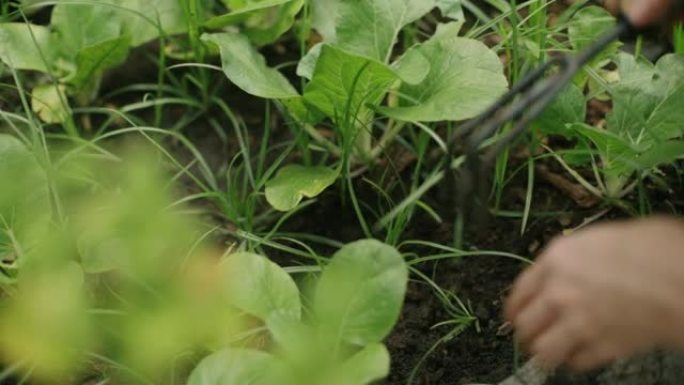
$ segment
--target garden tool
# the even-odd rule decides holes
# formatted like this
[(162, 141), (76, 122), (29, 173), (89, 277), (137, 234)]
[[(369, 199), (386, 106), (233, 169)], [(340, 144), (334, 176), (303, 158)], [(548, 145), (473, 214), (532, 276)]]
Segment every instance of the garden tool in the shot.
[[(625, 17), (621, 17), (614, 27), (601, 36), (587, 48), (575, 55), (564, 55), (554, 57), (530, 72), (520, 81), (512, 86), (510, 90), (478, 116), (462, 125), (448, 143), (448, 155), (445, 162), (446, 177), (450, 187), (457, 185), (457, 207), (462, 218), (472, 217), (477, 222), (487, 217), (486, 203), (490, 190), (490, 183), (487, 178), (488, 172), (499, 154), (525, 131), (531, 122), (540, 115), (543, 111), (584, 66), (615, 41), (631, 33), (633, 29)], [(459, 168), (458, 175), (451, 171), (451, 163), (459, 149), (465, 156), (465, 163)], [(500, 130), (500, 136), (489, 147), (482, 149), (490, 138)], [(510, 122), (510, 129), (503, 131), (501, 129)], [(462, 143), (462, 147), (457, 146)]]

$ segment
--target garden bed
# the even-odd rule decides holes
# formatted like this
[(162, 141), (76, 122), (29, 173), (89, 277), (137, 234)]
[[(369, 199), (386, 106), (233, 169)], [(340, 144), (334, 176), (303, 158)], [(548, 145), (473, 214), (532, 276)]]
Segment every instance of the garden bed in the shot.
[[(445, 0), (344, 2), (337, 0), (186, 0), (124, 1), (95, 0), (41, 5), (32, 0), (3, 5), (0, 27), (0, 185), (0, 364), (0, 383), (251, 385), (429, 385), (497, 383), (524, 361), (500, 309), (515, 278), (553, 238), (597, 221), (661, 213), (678, 214), (684, 206), (680, 159), (684, 156), (684, 129), (669, 117), (684, 108), (677, 91), (684, 86), (684, 46), (666, 54), (650, 44), (613, 44), (588, 65), (483, 177), (492, 181), (487, 221), (459, 223), (454, 217), (455, 197), (462, 185), (449, 186), (445, 175), (463, 166), (461, 154), (446, 162), (447, 144), (460, 125), (478, 114), (532, 67), (556, 55), (579, 52), (616, 22), (604, 9), (583, 1), (467, 2)], [(549, 385), (615, 385), (592, 374), (574, 377), (561, 372)], [(684, 41), (679, 27), (673, 41)], [(653, 366), (671, 362), (658, 358)]]

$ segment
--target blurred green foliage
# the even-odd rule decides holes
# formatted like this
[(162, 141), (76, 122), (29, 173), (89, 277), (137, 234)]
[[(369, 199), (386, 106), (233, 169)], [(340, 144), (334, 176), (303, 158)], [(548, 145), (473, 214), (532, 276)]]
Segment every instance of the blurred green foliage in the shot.
[(6, 364), (19, 364), (34, 377), (48, 383), (74, 383), (82, 370), (108, 362), (106, 375), (128, 383), (163, 383), (173, 372), (180, 374), (192, 364), (194, 355), (212, 346), (224, 346), (231, 343), (242, 322), (228, 301), (217, 266), (220, 254), (198, 243), (200, 228), (193, 218), (171, 209), (173, 194), (160, 172), (159, 162), (149, 156), (150, 149), (138, 149), (121, 161), (86, 161), (84, 157), (75, 157), (47, 175), (27, 147), (11, 136), (0, 136), (0, 224), (0, 241), (3, 263), (2, 287), (4, 291), (0, 308), (0, 356)]

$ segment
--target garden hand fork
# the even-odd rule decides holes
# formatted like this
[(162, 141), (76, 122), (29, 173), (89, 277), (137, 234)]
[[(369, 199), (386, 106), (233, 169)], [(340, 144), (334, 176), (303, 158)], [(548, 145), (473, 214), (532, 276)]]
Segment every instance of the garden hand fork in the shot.
[[(531, 122), (541, 114), (544, 110), (583, 67), (613, 42), (630, 33), (633, 29), (625, 17), (621, 17), (615, 26), (578, 54), (554, 57), (530, 72), (499, 99), (482, 113), (461, 126), (456, 134), (449, 140), (445, 168), (447, 179), (451, 178), (449, 187), (454, 186), (454, 177), (458, 183), (457, 204), (460, 215), (465, 218), (475, 209), (475, 220), (481, 220), (486, 217), (486, 201), (490, 191), (490, 184), (485, 176), (499, 154), (525, 131)], [(457, 143), (463, 143), (462, 151), (465, 156), (465, 162), (457, 177), (451, 170), (451, 164), (457, 151)], [(511, 129), (502, 133), (502, 137), (485, 150), (481, 151), (483, 144), (507, 123), (512, 123)], [(547, 72), (556, 67), (558, 71), (546, 78)]]
[[(460, 214), (465, 218), (472, 209), (476, 210), (476, 220), (481, 220), (486, 214), (486, 202), (489, 192), (489, 184), (485, 176), (498, 155), (510, 144), (523, 133), (532, 121), (537, 118), (579, 71), (586, 64), (613, 42), (633, 31), (632, 26), (623, 16), (614, 27), (581, 52), (573, 56), (566, 55), (553, 58), (532, 71), (480, 115), (461, 126), (458, 133), (450, 140), (446, 165), (447, 176), (454, 177), (451, 171), (451, 163), (456, 152), (456, 144), (460, 138), (466, 137), (463, 148), (465, 162), (459, 175), (458, 206)], [(533, 359), (519, 368), (515, 373), (496, 385), (543, 385), (552, 373)], [(507, 123), (513, 123), (509, 131), (502, 133), (502, 137), (481, 153), (484, 142), (491, 137)], [(546, 77), (548, 71), (555, 67), (559, 68), (557, 72), (550, 77)]]

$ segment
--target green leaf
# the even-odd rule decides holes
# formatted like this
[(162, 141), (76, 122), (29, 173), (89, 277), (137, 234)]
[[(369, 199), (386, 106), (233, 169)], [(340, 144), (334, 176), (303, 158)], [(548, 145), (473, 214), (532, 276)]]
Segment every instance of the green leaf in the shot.
[(407, 25), (421, 18), (437, 5), (435, 0), (381, 0), (347, 1), (338, 0), (336, 7), (339, 13), (335, 21), (335, 38), (334, 43), (339, 47), (352, 53), (374, 59), (382, 63), (388, 63), (399, 32)]
[(265, 10), (253, 16), (246, 21), (244, 32), (250, 39), (253, 43), (261, 46), (275, 42), (278, 38), (286, 32), (293, 26), (296, 16), (304, 6), (305, 0), (290, 0), (290, 1), (278, 7), (273, 7)]
[(439, 33), (434, 38), (416, 48), (431, 64), (430, 71), (424, 80), (417, 85), (403, 84), (399, 91), (400, 106), (395, 108), (380, 108), (381, 112), (394, 118), (406, 121), (422, 121), (463, 120), (473, 117), (482, 111), (500, 96), (507, 89), (507, 81), (503, 73), (503, 68), (496, 54), (479, 41)]
[(115, 8), (107, 5), (97, 5), (62, 3), (58, 3), (53, 10), (51, 20), (51, 25), (54, 29), (59, 45), (60, 53), (65, 57), (73, 59), (84, 48), (97, 45), (105, 41), (120, 38), (122, 27)]
[(263, 56), (257, 52), (245, 36), (234, 33), (219, 33), (215, 34), (203, 34), (202, 40), (214, 43), (220, 48), (223, 72), (230, 80), (247, 93), (263, 98), (276, 99), (297, 98), (299, 94), (284, 76), (276, 70), (268, 67)]
[(304, 101), (303, 96), (298, 96), (298, 97), (286, 99), (282, 99), (281, 101), (293, 118), (297, 121), (301, 123), (314, 125), (323, 120), (325, 116), (314, 108), (309, 108)]
[(390, 355), (385, 346), (379, 343), (372, 343), (358, 352), (341, 365), (336, 371), (336, 375), (332, 377), (332, 385), (366, 385), (382, 379), (388, 375), (390, 370)]
[(350, 118), (353, 123), (355, 117), (362, 115), (366, 105), (377, 105), (382, 99), (391, 85), (398, 79), (392, 70), (383, 64), (373, 60), (351, 54), (330, 45), (324, 45), (311, 82), (306, 87), (304, 93), (305, 102), (313, 106), (329, 117), (339, 121)]
[(299, 62), (297, 67), (296, 74), (301, 77), (311, 80), (312, 78), (324, 44), (322, 43), (318, 43), (311, 48), (307, 53)]
[(241, 23), (245, 21), (250, 16), (265, 9), (275, 7), (293, 1), (291, 0), (267, 0), (265, 1), (255, 2), (226, 14), (212, 17), (204, 23), (205, 27), (213, 29), (223, 28), (224, 27)]
[(0, 23), (0, 60), (10, 67), (21, 70), (34, 70), (44, 72), (48, 72), (47, 64), (52, 63), (55, 56), (55, 46), (53, 42), (49, 28), (32, 24), (18, 23)]
[(215, 353), (203, 359), (196, 368), (191, 372), (187, 385), (293, 385), (291, 374), (286, 366), (275, 357), (267, 353), (255, 350), (228, 348)]
[(129, 36), (125, 36), (115, 39), (104, 41), (94, 45), (85, 47), (79, 51), (75, 59), (76, 65), (76, 70), (73, 77), (64, 80), (79, 90), (87, 85), (102, 74), (105, 69), (118, 65), (124, 62), (128, 55), (131, 40)]
[(282, 168), (274, 178), (267, 182), (265, 193), (267, 201), (277, 210), (282, 211), (288, 211), (294, 209), (301, 201), (305, 197), (312, 198), (318, 195), (331, 185), (338, 178), (339, 172), (326, 167), (309, 167), (297, 165), (289, 165)]
[(580, 89), (573, 84), (569, 84), (556, 98), (532, 124), (536, 127), (543, 133), (567, 136), (572, 136), (573, 132), (565, 127), (570, 124), (585, 122), (586, 114), (586, 100), (584, 95)]
[(264, 0), (266, 1), (233, 2), (228, 5), (233, 11), (227, 14), (213, 17), (205, 22), (205, 27), (215, 29), (225, 27), (230, 25), (243, 24), (243, 33), (249, 37), (252, 42), (258, 45), (265, 45), (276, 41), (279, 37), (290, 29), (294, 23), (296, 15), (300, 12), (304, 4), (304, 0)]
[(272, 313), (282, 313), (293, 319), (298, 319), (301, 315), (301, 305), (298, 288), (292, 278), (280, 267), (263, 256), (244, 252), (230, 254), (221, 265), (224, 279), (224, 290), (231, 304), (241, 310), (262, 320), (267, 320)]
[(347, 244), (333, 256), (329, 265), (325, 267), (314, 296), (312, 311), (314, 319), (326, 339), (362, 346), (381, 341), (390, 332), (397, 320), (403, 303), (408, 277), (408, 269), (401, 255), (397, 250), (376, 240), (363, 240)]
[(442, 15), (448, 18), (455, 20), (464, 20), (465, 18), (462, 7), (462, 0), (437, 0), (437, 5), (442, 13)]
[(667, 141), (669, 142), (659, 143), (655, 145), (650, 149), (640, 154), (635, 160), (635, 169), (645, 170), (657, 167), (662, 165), (671, 163), (684, 157), (684, 141)]
[(580, 135), (590, 140), (597, 148), (601, 156), (603, 169), (604, 173), (612, 175), (629, 175), (633, 170), (633, 163), (639, 152), (633, 145), (619, 136), (609, 131), (595, 128), (582, 123), (572, 124), (571, 129)]
[[(120, 19), (123, 20), (123, 32), (132, 37), (132, 46), (138, 46), (143, 44), (160, 36), (160, 28), (166, 36), (186, 32), (189, 24), (181, 1), (155, 0), (119, 0), (115, 3), (119, 6)], [(202, 18), (205, 11), (202, 7), (201, 14), (197, 16)]]
[(423, 54), (420, 49), (415, 47), (406, 51), (403, 56), (392, 64), (392, 68), (400, 79), (404, 82), (413, 85), (420, 84), (429, 75), (431, 68), (431, 63)]
[(69, 117), (71, 112), (68, 104), (68, 100), (65, 93), (65, 87), (61, 85), (48, 84), (36, 87), (32, 90), (31, 97), (31, 105), (33, 112), (37, 114), (42, 121), (52, 124), (57, 124), (65, 122)]
[[(580, 9), (569, 22), (568, 31), (568, 37), (572, 47), (576, 50), (581, 50), (592, 44), (600, 36), (615, 25), (615, 19), (605, 8), (597, 6), (588, 6)], [(609, 53), (614, 53), (618, 47), (614, 45), (601, 56), (603, 57)]]
[(607, 115), (607, 128), (612, 132), (636, 144), (645, 145), (666, 141), (684, 135), (684, 128), (681, 123), (684, 118), (684, 74), (675, 71), (684, 67), (684, 55), (668, 55), (660, 59), (658, 63), (654, 66), (642, 60), (637, 60), (632, 56), (623, 53), (618, 59), (620, 78), (620, 83), (613, 87), (613, 110)]
[(331, 42), (336, 41), (336, 23), (339, 13), (339, 6), (342, 1), (340, 0), (317, 0), (310, 3), (311, 11), (312, 25), (324, 39), (324, 41)]
[(51, 210), (46, 174), (35, 157), (24, 144), (10, 135), (0, 134), (0, 183), (3, 187), (0, 191), (0, 218), (13, 225), (15, 231), (24, 224), (41, 221), (45, 217), (49, 218)]

